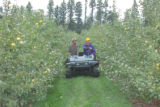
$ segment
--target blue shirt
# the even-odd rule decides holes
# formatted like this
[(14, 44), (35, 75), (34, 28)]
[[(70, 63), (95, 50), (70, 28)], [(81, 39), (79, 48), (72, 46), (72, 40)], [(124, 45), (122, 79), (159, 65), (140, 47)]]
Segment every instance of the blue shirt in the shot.
[(88, 45), (84, 44), (83, 47), (84, 53), (82, 54), (87, 55), (93, 55), (91, 54), (95, 55), (96, 53), (94, 46), (92, 44)]

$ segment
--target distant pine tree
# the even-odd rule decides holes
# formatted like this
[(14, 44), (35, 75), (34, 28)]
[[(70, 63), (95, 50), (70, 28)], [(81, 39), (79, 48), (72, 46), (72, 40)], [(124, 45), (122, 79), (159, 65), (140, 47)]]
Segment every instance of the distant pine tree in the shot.
[(48, 7), (47, 6), (48, 10), (48, 14), (49, 18), (53, 18), (54, 12), (54, 4), (53, 0), (49, 0)]
[(124, 23), (129, 24), (131, 19), (131, 9), (127, 9), (125, 13), (124, 22)]
[(114, 14), (116, 11), (116, 0), (113, 0), (113, 6), (112, 6)]
[(102, 0), (98, 0), (97, 3), (97, 14), (96, 18), (100, 25), (102, 23), (103, 11), (103, 5)]
[(85, 24), (87, 20), (87, 10), (88, 4), (88, 0), (85, 0), (85, 22), (84, 20)]
[(142, 11), (144, 19), (144, 24), (147, 26), (156, 26), (159, 22), (160, 24), (160, 1), (158, 0), (143, 0), (141, 4), (142, 4), (143, 8), (143, 11)]
[(109, 22), (110, 23), (113, 25), (114, 23), (118, 21), (118, 15), (116, 11), (116, 2), (117, 1), (113, 0), (113, 7), (112, 5), (113, 10), (110, 10), (108, 14), (108, 18), (107, 19)]
[(108, 15), (108, 0), (105, 0), (104, 5), (104, 23), (108, 22), (107, 21)]
[(109, 11), (108, 14), (108, 15), (107, 19), (109, 23), (113, 25), (114, 21), (114, 12), (113, 11)]
[(0, 6), (0, 13), (3, 13), (3, 8), (4, 7)]
[(20, 13), (23, 14), (24, 14), (25, 8), (26, 7), (22, 6), (20, 8)]
[(134, 0), (133, 6), (132, 7), (132, 11), (131, 16), (132, 14), (133, 19), (137, 18), (139, 14), (138, 7), (136, 0)]
[(27, 11), (30, 12), (32, 11), (32, 6), (30, 2), (29, 1), (26, 7)]
[(90, 3), (91, 13), (91, 17), (90, 15), (91, 19), (92, 24), (94, 21), (94, 10), (96, 6), (96, 0), (91, 0)]
[(62, 24), (64, 26), (66, 22), (66, 19), (67, 9), (65, 0), (63, 0), (63, 3), (62, 1), (61, 6), (59, 10), (60, 24)]
[(2, 18), (3, 8), (4, 7), (0, 7), (0, 20)]
[(147, 26), (152, 24), (152, 11), (153, 11), (152, 7), (153, 9), (152, 5), (151, 0), (144, 0), (143, 3), (143, 10), (144, 22), (146, 26), (147, 24)]
[(54, 12), (55, 10), (54, 15), (55, 13), (55, 19), (58, 26), (59, 24), (59, 6), (58, 5), (56, 6)]
[(136, 36), (136, 31), (135, 33), (136, 27), (139, 27), (136, 25), (139, 25), (139, 20), (138, 16), (139, 16), (138, 6), (136, 0), (134, 0), (133, 7), (132, 5), (131, 12), (131, 19), (133, 20), (130, 20), (130, 26), (131, 24), (130, 28), (132, 29), (131, 34), (134, 36)]
[(75, 30), (75, 23), (73, 18), (75, 9), (75, 4), (74, 0), (69, 0), (67, 6), (68, 11), (69, 19), (68, 29), (73, 30), (71, 31)]
[(92, 24), (93, 24), (91, 18), (92, 17), (87, 17), (87, 20), (85, 26), (84, 24), (84, 28), (89, 30)]
[(81, 20), (82, 12), (82, 3), (81, 2), (77, 2), (76, 5), (75, 11), (76, 19), (76, 32), (80, 34), (82, 30), (82, 18)]

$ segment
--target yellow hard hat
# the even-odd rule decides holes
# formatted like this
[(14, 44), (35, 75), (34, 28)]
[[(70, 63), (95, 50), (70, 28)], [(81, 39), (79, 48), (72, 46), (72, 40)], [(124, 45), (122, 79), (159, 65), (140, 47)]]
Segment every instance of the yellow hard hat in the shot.
[(88, 36), (86, 39), (86, 42), (91, 40)]

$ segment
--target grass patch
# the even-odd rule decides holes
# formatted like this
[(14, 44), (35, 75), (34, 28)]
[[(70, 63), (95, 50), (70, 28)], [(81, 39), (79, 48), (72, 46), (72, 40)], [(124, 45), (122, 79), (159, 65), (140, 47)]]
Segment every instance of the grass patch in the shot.
[(79, 77), (70, 79), (62, 78), (57, 79), (56, 83), (55, 84), (55, 88), (49, 90), (47, 98), (43, 101), (42, 102), (38, 102), (34, 107), (131, 107), (131, 104), (127, 101), (126, 96), (121, 93), (118, 86), (114, 83), (113, 82), (108, 80), (103, 76), (102, 76), (98, 78), (86, 77)]

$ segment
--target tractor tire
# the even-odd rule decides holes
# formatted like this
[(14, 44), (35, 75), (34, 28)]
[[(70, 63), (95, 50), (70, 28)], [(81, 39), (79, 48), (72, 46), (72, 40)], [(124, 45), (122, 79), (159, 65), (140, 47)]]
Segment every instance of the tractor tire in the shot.
[(72, 78), (72, 70), (71, 69), (67, 69), (66, 72), (66, 76), (65, 74), (66, 78)]
[(95, 77), (99, 77), (100, 74), (98, 70), (98, 67), (94, 66), (96, 67), (93, 67), (92, 76)]

